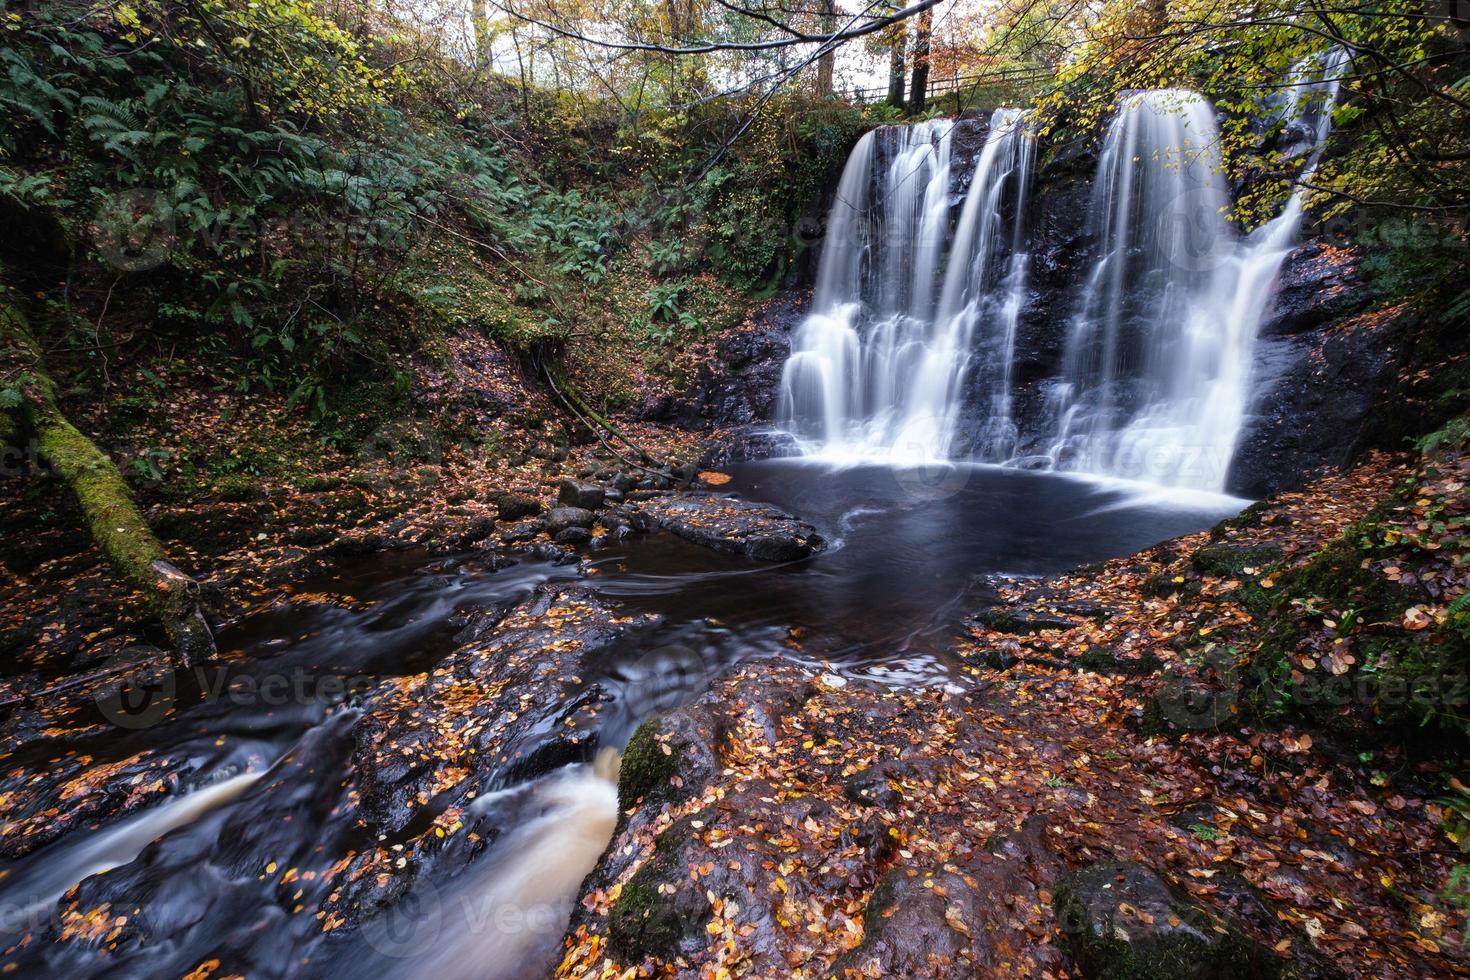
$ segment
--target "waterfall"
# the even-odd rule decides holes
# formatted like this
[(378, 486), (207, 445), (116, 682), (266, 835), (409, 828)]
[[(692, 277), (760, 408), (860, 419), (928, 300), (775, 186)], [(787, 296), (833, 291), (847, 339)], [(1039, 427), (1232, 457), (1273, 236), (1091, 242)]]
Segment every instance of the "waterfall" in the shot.
[[(1305, 199), (1297, 189), (1278, 217), (1243, 235), (1229, 218), (1233, 196), (1223, 171), (1215, 109), (1201, 94), (1180, 88), (1125, 93), (1104, 137), (1086, 218), (1095, 259), (1077, 283), (1061, 341), (1061, 367), (1017, 413), (1016, 350), (1031, 272), (1027, 212), (1035, 144), (1020, 110), (994, 111), (957, 219), (953, 217), (954, 121), (928, 122), (871, 131), (853, 149), (837, 188), (810, 313), (796, 330), (779, 390), (778, 420), (807, 455), (904, 464), (951, 458), (961, 447), (977, 460), (1133, 479), (1173, 487), (1221, 492), (1249, 408), (1256, 335), (1273, 302), (1279, 269), (1299, 237)], [(1300, 185), (1310, 177), (1327, 134), (1346, 55), (1336, 51), (1295, 66), (1277, 110), (1289, 154), (1303, 158)], [(981, 419), (959, 433), (961, 405), (974, 405)]]
[(979, 348), (985, 373), (1009, 380), (1011, 349), (1027, 265), (1016, 253), (1033, 145), (1017, 109), (995, 111), (958, 222), (951, 236), (951, 155), (955, 122), (946, 120), (878, 130), (863, 136), (850, 155), (836, 192), (810, 313), (794, 333), (792, 353), (783, 372), (777, 416), (807, 452), (839, 458), (875, 458), (897, 462), (948, 457), (954, 439), (963, 383)]
[[(1059, 468), (1203, 490), (1222, 491), (1251, 395), (1251, 368), (1257, 331), (1269, 312), (1280, 267), (1298, 239), (1304, 201), (1298, 189), (1280, 215), (1242, 238), (1228, 221), (1229, 189), (1223, 176), (1213, 107), (1199, 94), (1179, 89), (1127, 94), (1107, 132), (1094, 186), (1090, 222), (1100, 252), (1083, 286), (1066, 340), (1061, 376), (1050, 390), (1051, 428), (1048, 462)], [(1327, 133), (1344, 57), (1335, 52), (1316, 65), (1296, 68), (1292, 93), (1283, 106), (1288, 129), (1307, 127), (1311, 150), (1301, 181), (1308, 178)]]
[[(1056, 467), (1175, 483), (1201, 461), (1175, 453), (1206, 434), (1187, 431), (1193, 421), (1208, 425), (1215, 416), (1206, 405), (1231, 385), (1225, 377), (1243, 355), (1238, 318), (1223, 315), (1228, 276), (1219, 273), (1234, 235), (1225, 215), (1230, 199), (1221, 168), (1213, 106), (1197, 94), (1179, 89), (1127, 94), (1104, 139), (1089, 211), (1090, 233), (1100, 252), (1084, 283), (1067, 335), (1060, 378), (1050, 395), (1056, 420), (1049, 456)], [(1192, 446), (1208, 453), (1214, 446)]]

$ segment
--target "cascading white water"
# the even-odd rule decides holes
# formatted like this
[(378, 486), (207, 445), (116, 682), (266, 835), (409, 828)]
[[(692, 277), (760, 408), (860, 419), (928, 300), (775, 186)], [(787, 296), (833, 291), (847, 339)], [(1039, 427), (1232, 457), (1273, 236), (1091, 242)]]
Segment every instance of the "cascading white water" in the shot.
[(837, 458), (879, 458), (896, 462), (945, 458), (953, 441), (961, 389), (980, 325), (998, 314), (1000, 342), (982, 330), (983, 346), (1002, 351), (997, 373), (1009, 379), (1007, 332), (1013, 334), (1018, 304), (998, 295), (1024, 288), (1025, 262), (1012, 254), (1020, 238), (1014, 212), (1025, 197), (1033, 146), (1017, 110), (996, 110), (951, 243), (949, 190), (953, 121), (940, 121), (885, 129), (864, 135), (852, 152), (837, 189), (810, 314), (795, 333), (780, 392), (779, 419), (807, 451)]
[(1189, 438), (1180, 429), (1208, 395), (1217, 374), (1242, 353), (1232, 349), (1232, 323), (1213, 322), (1223, 299), (1209, 289), (1232, 233), (1224, 212), (1230, 201), (1221, 168), (1213, 107), (1198, 94), (1181, 90), (1159, 90), (1128, 95), (1107, 132), (1093, 190), (1089, 221), (1100, 253), (1085, 283), (1067, 336), (1061, 378), (1052, 393), (1057, 421), (1050, 457), (1061, 468), (1175, 482), (1187, 460), (1154, 456), (1160, 446), (1169, 451)]
[[(1086, 281), (1067, 337), (1062, 376), (1051, 392), (1053, 426), (1048, 456), (1054, 467), (1203, 490), (1222, 491), (1250, 398), (1252, 359), (1256, 334), (1270, 307), (1280, 266), (1298, 238), (1303, 207), (1301, 191), (1294, 194), (1280, 215), (1241, 239), (1225, 216), (1231, 199), (1221, 166), (1213, 107), (1199, 94), (1181, 90), (1157, 90), (1129, 95), (1109, 129), (1093, 193), (1092, 222), (1101, 253)], [(1291, 125), (1310, 125), (1313, 149), (1308, 174), (1327, 131), (1344, 58), (1334, 53), (1318, 67), (1319, 82), (1302, 84), (1284, 108)]]
[[(797, 328), (782, 380), (777, 418), (808, 455), (903, 464), (948, 458), (957, 444), (957, 425), (966, 390), (977, 392), (985, 416), (964, 441), (975, 459), (1075, 471), (1208, 491), (1222, 491), (1249, 405), (1255, 338), (1272, 302), (1278, 273), (1299, 234), (1304, 202), (1298, 190), (1278, 217), (1242, 237), (1228, 218), (1231, 196), (1222, 165), (1214, 107), (1199, 93), (1171, 88), (1126, 94), (1105, 136), (1087, 220), (1098, 255), (1077, 293), (1058, 376), (1045, 385), (1045, 412), (1028, 411), (1027, 433), (1020, 432), (1016, 412), (1015, 350), (1029, 271), (1026, 211), (1034, 144), (1019, 110), (996, 110), (951, 237), (952, 122), (929, 122), (865, 134), (851, 154), (837, 190), (810, 315)], [(1346, 55), (1336, 52), (1296, 67), (1280, 109), (1288, 137), (1308, 153), (1300, 183), (1310, 175), (1328, 130)]]

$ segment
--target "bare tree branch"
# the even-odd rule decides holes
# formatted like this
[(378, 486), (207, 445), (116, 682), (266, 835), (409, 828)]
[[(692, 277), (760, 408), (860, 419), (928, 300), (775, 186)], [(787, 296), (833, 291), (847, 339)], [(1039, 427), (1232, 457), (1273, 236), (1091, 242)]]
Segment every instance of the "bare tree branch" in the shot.
[(893, 13), (854, 26), (852, 22), (835, 32), (810, 34), (782, 25), (790, 36), (766, 41), (740, 42), (703, 41), (688, 45), (675, 47), (647, 42), (621, 41), (598, 39), (556, 24), (526, 15), (500, 0), (492, 0), (495, 6), (509, 16), (562, 37), (609, 49), (651, 52), (682, 56), (707, 54), (724, 51), (766, 51), (806, 44), (839, 45), (853, 39), (878, 32), (933, 8), (941, 0), (920, 0)]

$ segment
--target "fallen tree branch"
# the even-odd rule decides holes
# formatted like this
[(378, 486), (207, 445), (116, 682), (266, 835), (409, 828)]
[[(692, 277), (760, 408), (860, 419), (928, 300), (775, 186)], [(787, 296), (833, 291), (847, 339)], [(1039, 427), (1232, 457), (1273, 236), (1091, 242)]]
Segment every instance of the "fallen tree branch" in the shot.
[(112, 461), (66, 418), (56, 402), (56, 386), (42, 364), (41, 349), (31, 334), (24, 313), (10, 305), (0, 304), (0, 349), (6, 360), (22, 363), (27, 380), (22, 386), (22, 400), (14, 418), (7, 417), (0, 434), (7, 442), (27, 431), (35, 438), (39, 455), (74, 492), (92, 536), (107, 559), (126, 583), (143, 594), (148, 609), (161, 622), (185, 664), (214, 655), (214, 638), (200, 608), (198, 583), (169, 562), (165, 551), (136, 506), (126, 483)]
[[(666, 462), (662, 463), (623, 433), (607, 419), (590, 406), (565, 380), (559, 385), (554, 371), (543, 358), (537, 357), (537, 362), (554, 394), (572, 414), (588, 426), (603, 447), (623, 464), (661, 478), (668, 477), (670, 468)], [(638, 460), (631, 460), (618, 451), (603, 435), (603, 429), (638, 454)]]

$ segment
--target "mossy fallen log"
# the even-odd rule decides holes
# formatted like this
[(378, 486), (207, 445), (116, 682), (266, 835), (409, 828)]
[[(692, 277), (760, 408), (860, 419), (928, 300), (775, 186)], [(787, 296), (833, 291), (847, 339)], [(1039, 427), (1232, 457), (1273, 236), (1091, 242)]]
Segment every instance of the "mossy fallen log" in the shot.
[(0, 342), (6, 363), (21, 369), (21, 403), (0, 427), (0, 441), (10, 444), (28, 434), (34, 438), (37, 454), (74, 491), (92, 536), (111, 565), (129, 585), (143, 593), (151, 613), (162, 623), (179, 654), (189, 664), (214, 653), (214, 639), (200, 608), (198, 583), (170, 563), (164, 550), (136, 506), (128, 486), (112, 461), (68, 420), (57, 404), (55, 385), (43, 366), (40, 348), (31, 333), (24, 313), (0, 302)]

